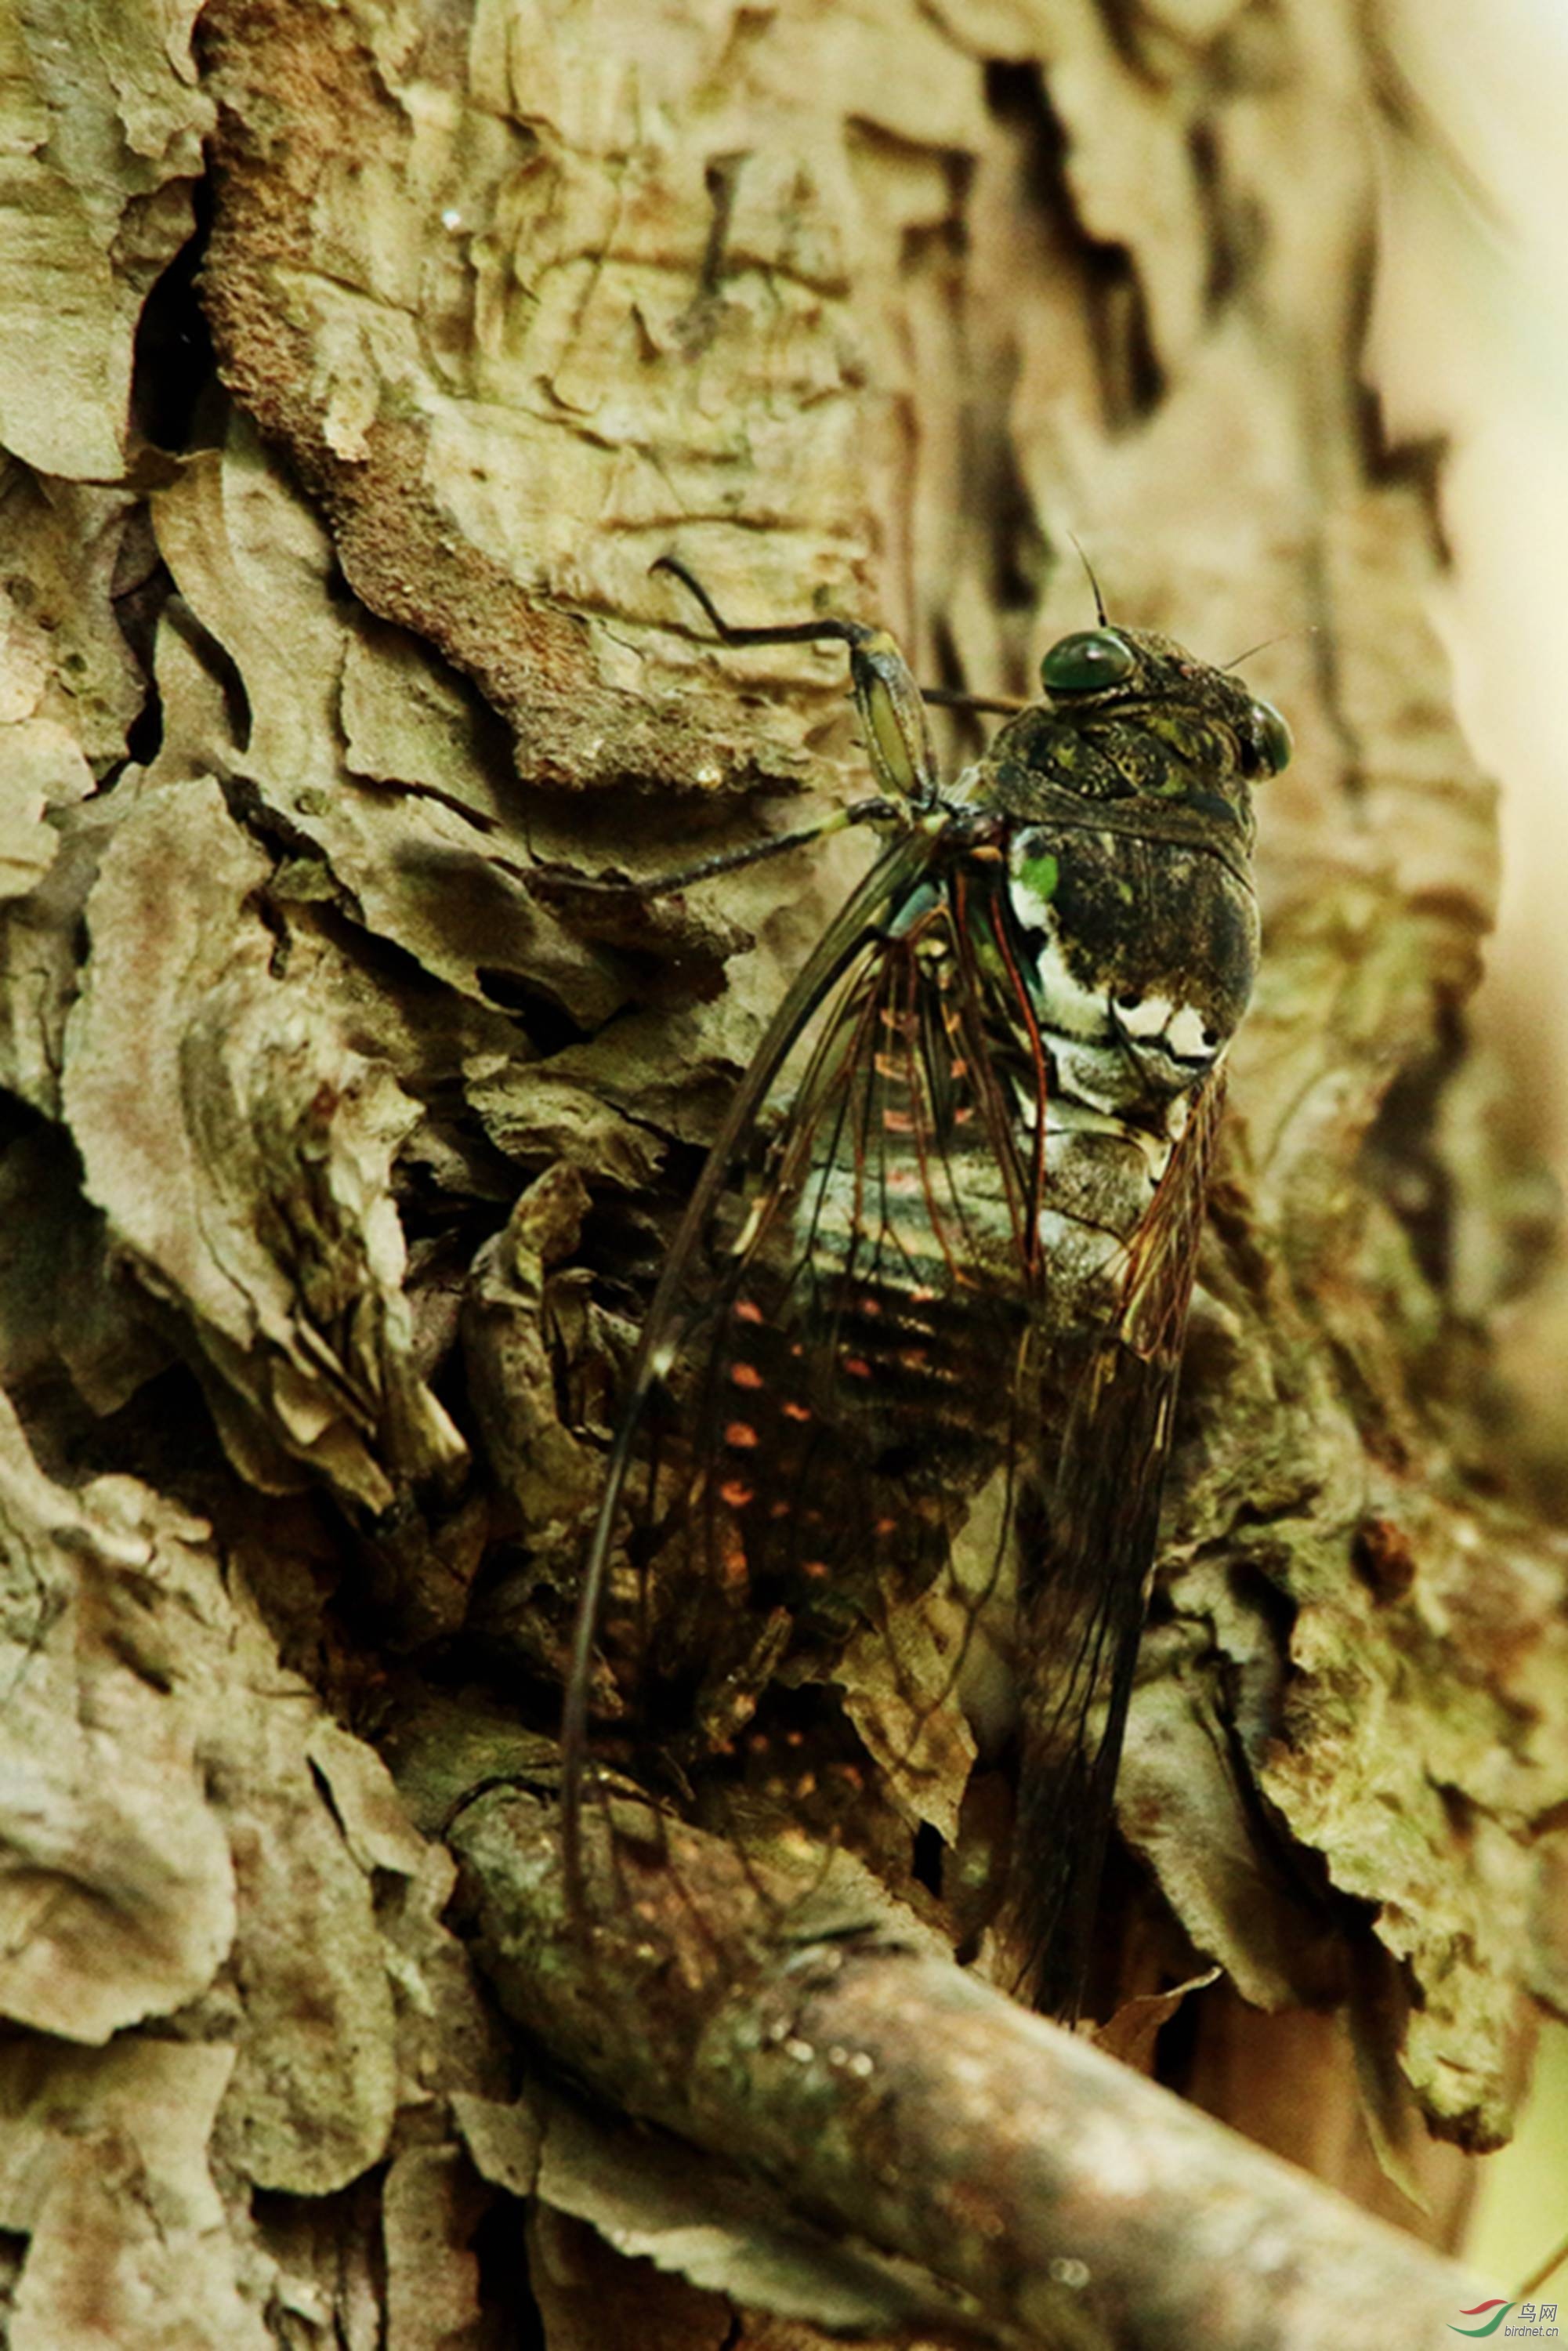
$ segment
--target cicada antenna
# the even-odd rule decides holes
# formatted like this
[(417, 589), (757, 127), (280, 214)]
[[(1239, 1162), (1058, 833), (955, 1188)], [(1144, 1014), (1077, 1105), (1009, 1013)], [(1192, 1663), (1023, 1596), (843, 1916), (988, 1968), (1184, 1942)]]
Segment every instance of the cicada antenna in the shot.
[(1108, 626), (1108, 618), (1103, 595), (1095, 572), (1082, 544), (1074, 533), (1069, 532), (1068, 536), (1082, 564), (1090, 583), (1094, 600), (1098, 623), (1102, 627)]
[(1233, 670), (1262, 651), (1300, 635), (1317, 635), (1319, 632), (1318, 624), (1301, 624), (1296, 627), (1275, 634), (1252, 645), (1226, 664), (1218, 665), (1223, 673)]

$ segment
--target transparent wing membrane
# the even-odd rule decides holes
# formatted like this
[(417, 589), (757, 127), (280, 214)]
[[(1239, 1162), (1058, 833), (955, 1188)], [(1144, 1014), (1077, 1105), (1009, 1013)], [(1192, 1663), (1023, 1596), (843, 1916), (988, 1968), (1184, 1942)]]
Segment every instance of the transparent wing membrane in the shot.
[(1019, 1602), (1020, 1707), (1018, 1850), (1029, 1858), (1015, 1877), (1017, 1938), (1029, 1994), (1047, 2012), (1071, 2013), (1081, 1999), (1125, 1719), (1156, 1552), (1160, 1505), (1210, 1162), (1224, 1092), (1218, 1074), (1205, 1083), (1150, 1209), (1125, 1256), (1119, 1318), (1088, 1345), (1073, 1387), (1057, 1464), (1052, 1541), (1037, 1579), (1026, 1583)]
[[(595, 1644), (614, 1687), (596, 1725), (601, 1750), (623, 1768), (652, 1768), (727, 1832), (788, 1818), (831, 1846), (851, 1842), (887, 1875), (891, 1848), (902, 1839), (908, 1892), (924, 1801), (952, 1833), (976, 1749), (960, 1689), (975, 1629), (1016, 1583), (1020, 1493), (1042, 1507), (1043, 1472), (1023, 1235), (1030, 1227), (1014, 1129), (985, 1047), (982, 993), (946, 886), (904, 888), (883, 876), (886, 923), (778, 1041), (778, 1071), (676, 1246), (649, 1326), (639, 1423), (601, 1528), (603, 1595)], [(771, 1125), (772, 1139), (758, 1165), (749, 1138)]]

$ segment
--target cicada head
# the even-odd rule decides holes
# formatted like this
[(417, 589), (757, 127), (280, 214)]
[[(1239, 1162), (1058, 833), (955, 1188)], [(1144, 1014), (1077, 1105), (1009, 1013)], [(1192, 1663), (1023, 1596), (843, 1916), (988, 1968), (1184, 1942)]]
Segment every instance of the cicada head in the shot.
[(1057, 778), (1097, 797), (1119, 797), (1129, 790), (1190, 796), (1196, 791), (1218, 791), (1238, 810), (1248, 805), (1251, 786), (1283, 770), (1293, 748), (1288, 724), (1273, 705), (1254, 696), (1230, 670), (1207, 666), (1164, 634), (1108, 626), (1071, 633), (1049, 649), (1040, 666), (1046, 705), (1028, 712), (1013, 726), (1051, 753)]

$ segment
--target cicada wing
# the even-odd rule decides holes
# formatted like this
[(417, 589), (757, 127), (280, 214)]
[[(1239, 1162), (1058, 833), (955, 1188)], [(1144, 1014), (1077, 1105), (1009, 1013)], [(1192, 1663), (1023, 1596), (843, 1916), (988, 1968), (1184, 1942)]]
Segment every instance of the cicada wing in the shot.
[[(879, 925), (916, 883), (933, 852), (927, 837), (914, 833), (892, 844), (831, 925), (780, 1005), (737, 1092), (682, 1219), (643, 1328), (608, 1462), (603, 1494), (585, 1562), (562, 1715), (563, 1808), (569, 1871), (572, 1870), (593, 1685), (594, 1654), (610, 1596), (611, 1573), (631, 1475), (652, 1399), (683, 1353), (692, 1353), (705, 1319), (717, 1325), (725, 1320), (723, 1260), (716, 1279), (706, 1275), (716, 1251), (710, 1228), (720, 1219), (781, 1072), (800, 1039), (852, 964), (873, 951)], [(732, 1249), (727, 1271), (732, 1287), (738, 1264)]]
[(887, 852), (820, 945), (768, 1032), (684, 1217), (639, 1350), (585, 1579), (566, 1721), (567, 1835), (572, 1852), (589, 1748), (645, 1775), (660, 1767), (693, 1813), (735, 1834), (744, 1820), (797, 1821), (827, 1846), (902, 1841), (906, 1875), (919, 1821), (931, 1817), (949, 1837), (974, 1752), (958, 1689), (974, 1630), (1000, 1595), (1019, 1525), (1042, 1495), (1028, 1237), (1039, 1228), (1011, 1102), (993, 1066), (993, 1034), (1012, 1008), (973, 950), (967, 866), (930, 831), (913, 831)]
[(1045, 2012), (1072, 2016), (1081, 2003), (1136, 1656), (1156, 1562), (1160, 1510), (1185, 1332), (1225, 1085), (1218, 1071), (1195, 1095), (1186, 1125), (1141, 1226), (1129, 1242), (1119, 1317), (1100, 1338), (1086, 1343), (1061, 1447), (1047, 1549), (1038, 1556), (1020, 1604), (1021, 1714), (1019, 1821), (1014, 1860), (1013, 1935), (1025, 1958), (1020, 1984)]

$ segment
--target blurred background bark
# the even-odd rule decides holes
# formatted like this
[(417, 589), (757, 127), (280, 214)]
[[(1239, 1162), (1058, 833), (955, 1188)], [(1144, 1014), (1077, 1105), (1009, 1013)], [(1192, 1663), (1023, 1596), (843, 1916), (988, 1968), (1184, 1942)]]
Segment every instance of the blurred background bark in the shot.
[(862, 789), (831, 653), (716, 652), (652, 559), (674, 549), (737, 617), (789, 621), (824, 604), (886, 621), (932, 682), (1025, 693), (1042, 646), (1091, 616), (1075, 531), (1117, 617), (1230, 660), (1290, 716), (1298, 755), (1260, 806), (1267, 977), (1239, 1047), (1185, 1391), (1162, 1585), (1129, 1730), (1103, 2006), (1224, 1967), (1142, 2041), (1157, 2078), (1423, 2237), (1458, 2242), (1481, 2150), (1507, 2136), (1539, 2013), (1568, 1993), (1553, 1831), (1568, 1795), (1568, 1708), (1550, 1349), (1519, 1350), (1535, 1396), (1499, 1379), (1492, 1330), (1541, 1273), (1552, 1195), (1467, 1014), (1497, 895), (1497, 810), (1458, 732), (1427, 601), (1445, 578), (1443, 447), (1390, 436), (1363, 354), (1374, 299), (1391, 370), (1383, 229), (1400, 172), (1474, 203), (1391, 21), (1322, 2), (667, 0), (28, 2), (2, 19), (0, 727), (0, 1482), (6, 1695), (0, 1727), (0, 2256), (17, 2347), (799, 2342), (837, 2305), (778, 2275), (762, 2221), (730, 2216), (717, 2253), (649, 2205), (652, 2155), (547, 2097), (451, 1919), (443, 1809), (465, 1773), (548, 1773), (572, 1581), (637, 1297), (781, 985), (862, 855), (849, 844), (588, 921), (538, 867), (649, 875)]

